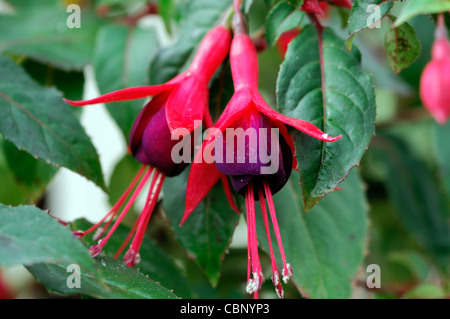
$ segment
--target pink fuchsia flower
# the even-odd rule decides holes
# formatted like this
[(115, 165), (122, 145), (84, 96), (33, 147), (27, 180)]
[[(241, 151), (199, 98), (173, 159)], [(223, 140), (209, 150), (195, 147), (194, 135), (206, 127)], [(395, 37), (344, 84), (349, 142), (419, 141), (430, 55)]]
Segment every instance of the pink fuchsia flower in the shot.
[[(172, 157), (172, 150), (176, 143), (189, 143), (192, 152), (194, 144), (191, 132), (202, 122), (203, 115), (207, 125), (212, 125), (208, 109), (208, 83), (216, 70), (227, 56), (231, 39), (230, 31), (221, 26), (214, 29), (206, 35), (189, 69), (164, 85), (131, 88), (113, 92), (91, 100), (78, 102), (68, 101), (71, 105), (80, 106), (97, 103), (102, 103), (154, 96), (141, 111), (134, 123), (129, 138), (129, 148), (135, 159), (143, 164), (140, 170), (128, 188), (104, 218), (87, 230), (74, 232), (77, 236), (82, 237), (95, 231), (94, 238), (98, 243), (90, 248), (92, 256), (98, 255), (106, 244), (140, 195), (146, 184), (150, 184), (144, 207), (127, 238), (114, 257), (119, 257), (127, 245), (131, 242), (123, 260), (128, 266), (132, 267), (138, 264), (140, 260), (139, 250), (149, 221), (158, 199), (165, 177), (176, 176), (184, 170), (188, 163), (175, 161)], [(225, 188), (230, 204), (234, 205), (228, 185), (226, 180)], [(180, 136), (184, 136), (182, 141), (177, 140)]]
[(298, 28), (294, 28), (281, 34), (276, 44), (277, 49), (281, 57), (284, 58), (288, 48), (289, 43), (296, 37), (300, 34), (300, 29)]
[[(272, 280), (279, 297), (284, 296), (268, 230), (268, 221), (264, 197), (266, 198), (271, 218), (283, 263), (282, 278), (286, 283), (292, 275), (292, 269), (286, 261), (281, 239), (281, 234), (277, 222), (272, 195), (283, 187), (288, 179), (292, 169), (296, 164), (293, 141), (287, 131), (286, 125), (293, 127), (311, 136), (323, 141), (330, 142), (337, 141), (340, 137), (331, 137), (309, 122), (288, 117), (275, 111), (268, 105), (260, 94), (258, 88), (258, 66), (257, 53), (253, 43), (246, 30), (245, 23), (238, 10), (236, 10), (234, 24), (235, 32), (230, 51), (230, 60), (235, 92), (223, 113), (214, 126), (215, 130), (209, 135), (196, 155), (189, 174), (186, 193), (186, 202), (185, 213), (180, 224), (182, 225), (200, 202), (223, 174), (231, 176), (233, 189), (245, 197), (246, 202), (248, 245), (248, 265), (247, 288), (248, 293), (254, 293), (255, 299), (264, 280), (258, 253), (254, 201), (259, 199), (261, 206), (265, 227), (270, 249), (273, 275)], [(277, 147), (270, 149), (267, 144), (265, 148), (271, 151), (278, 150), (278, 157), (280, 164), (277, 171), (271, 174), (261, 174), (259, 170), (262, 166), (259, 156), (257, 162), (249, 163), (249, 159), (256, 150), (246, 143), (242, 152), (245, 159), (244, 163), (226, 163), (216, 154), (218, 138), (223, 135), (227, 128), (258, 129), (278, 129), (280, 134)], [(222, 137), (222, 143), (227, 139)]]
[(115, 102), (152, 97), (157, 97), (161, 100), (164, 99), (167, 121), (171, 134), (175, 136), (179, 135), (178, 129), (183, 128), (183, 133), (187, 129), (190, 133), (204, 120), (207, 126), (212, 125), (211, 118), (208, 107), (209, 90), (208, 85), (211, 78), (222, 63), (228, 54), (231, 40), (231, 31), (223, 26), (218, 26), (210, 31), (204, 38), (188, 70), (177, 76), (166, 83), (161, 85), (136, 87), (124, 89), (109, 93), (93, 99), (82, 101), (76, 101), (64, 100), (68, 103), (74, 106), (83, 106), (93, 104)]
[(323, 15), (325, 14), (322, 3), (326, 1), (331, 4), (337, 6), (344, 7), (350, 9), (352, 8), (352, 2), (349, 0), (305, 0), (300, 10), (310, 13), (313, 13)]
[(420, 82), (420, 96), (424, 105), (439, 124), (444, 124), (450, 116), (450, 44), (442, 13), (438, 18), (438, 24), (436, 30), (436, 38), (432, 48), (432, 59), (427, 65), (423, 71)]

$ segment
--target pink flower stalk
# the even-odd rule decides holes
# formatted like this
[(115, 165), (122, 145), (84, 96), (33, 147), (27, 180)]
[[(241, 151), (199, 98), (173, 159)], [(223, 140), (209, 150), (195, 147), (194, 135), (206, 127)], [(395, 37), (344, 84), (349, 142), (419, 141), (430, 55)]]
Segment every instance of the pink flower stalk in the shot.
[(124, 89), (109, 93), (93, 99), (82, 101), (76, 101), (64, 100), (68, 103), (74, 106), (83, 106), (93, 104), (115, 102), (152, 97), (164, 97), (166, 108), (166, 115), (169, 128), (172, 135), (178, 137), (180, 133), (179, 128), (182, 128), (182, 132), (186, 132), (186, 128), (190, 133), (204, 120), (207, 126), (213, 125), (208, 106), (209, 91), (208, 86), (210, 80), (228, 54), (231, 40), (231, 32), (225, 27), (221, 25), (211, 30), (204, 38), (193, 61), (187, 71), (186, 71), (164, 84), (160, 85), (136, 87)]
[(450, 116), (450, 43), (444, 21), (444, 17), (441, 13), (438, 18), (438, 24), (436, 30), (436, 38), (432, 48), (432, 59), (425, 68), (421, 76), (420, 85), (420, 96), (424, 105), (439, 124), (445, 124)]
[[(75, 106), (82, 106), (90, 104), (113, 102), (154, 96), (152, 100), (144, 107), (133, 124), (129, 139), (129, 148), (135, 159), (143, 164), (140, 170), (128, 188), (104, 218), (87, 230), (74, 232), (79, 238), (95, 231), (94, 238), (98, 243), (90, 248), (91, 255), (95, 257), (100, 253), (142, 192), (146, 184), (150, 184), (144, 207), (125, 241), (113, 257), (117, 258), (121, 254), (127, 245), (131, 242), (127, 251), (124, 256), (124, 262), (131, 267), (136, 266), (140, 260), (139, 250), (142, 243), (147, 226), (159, 197), (165, 177), (171, 177), (180, 174), (189, 163), (175, 163), (172, 158), (172, 148), (179, 143), (190, 143), (192, 151), (195, 142), (191, 133), (203, 118), (207, 126), (212, 125), (208, 107), (208, 84), (212, 76), (228, 54), (231, 37), (231, 31), (220, 25), (208, 33), (203, 40), (199, 49), (191, 65), (187, 71), (163, 85), (138, 87), (116, 91), (91, 100), (75, 102), (71, 101), (66, 101)], [(228, 186), (228, 181), (225, 180), (225, 190), (231, 205), (233, 206), (231, 191)], [(171, 137), (179, 138), (182, 134), (186, 136), (181, 142)]]
[[(312, 124), (303, 120), (288, 117), (277, 112), (270, 108), (260, 94), (258, 88), (258, 64), (257, 53), (253, 43), (247, 32), (246, 25), (238, 6), (239, 1), (235, 1), (235, 14), (233, 22), (235, 32), (230, 51), (230, 61), (235, 91), (234, 95), (214, 127), (216, 131), (210, 135), (203, 144), (201, 150), (196, 155), (190, 170), (186, 193), (186, 202), (185, 213), (181, 222), (183, 224), (195, 208), (223, 174), (229, 175), (232, 181), (232, 185), (236, 192), (245, 197), (247, 217), (248, 257), (247, 292), (258, 298), (258, 293), (264, 280), (258, 252), (258, 244), (256, 231), (255, 200), (259, 200), (269, 245), (272, 264), (272, 281), (279, 296), (284, 297), (270, 236), (266, 207), (264, 197), (267, 201), (270, 215), (283, 263), (282, 278), (285, 283), (293, 276), (292, 269), (286, 260), (275, 211), (272, 195), (283, 187), (290, 175), (292, 168), (296, 166), (293, 141), (287, 132), (286, 124), (322, 141), (332, 142), (337, 140), (341, 137), (330, 137)], [(244, 129), (251, 128), (275, 128), (279, 130), (280, 136), (277, 149), (281, 165), (274, 174), (261, 174), (258, 170), (262, 166), (259, 156), (256, 163), (250, 164), (248, 160), (256, 150), (245, 143), (245, 163), (224, 163), (216, 152), (218, 147), (212, 141), (229, 128), (240, 128)], [(213, 163), (203, 158), (205, 154), (215, 154)]]

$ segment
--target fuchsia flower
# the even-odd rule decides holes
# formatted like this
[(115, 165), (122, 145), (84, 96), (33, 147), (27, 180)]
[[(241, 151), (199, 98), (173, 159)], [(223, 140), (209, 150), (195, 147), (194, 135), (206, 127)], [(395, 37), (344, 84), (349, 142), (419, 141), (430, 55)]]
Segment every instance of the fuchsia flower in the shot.
[[(208, 33), (205, 37), (191, 65), (187, 71), (163, 85), (130, 88), (110, 93), (94, 99), (76, 102), (65, 100), (75, 106), (81, 106), (89, 104), (113, 102), (154, 96), (141, 111), (134, 123), (129, 138), (129, 147), (136, 160), (144, 164), (128, 188), (104, 218), (88, 230), (75, 232), (79, 237), (84, 236), (96, 230), (94, 240), (100, 240), (98, 244), (91, 247), (90, 252), (94, 256), (99, 254), (130, 209), (142, 191), (148, 181), (150, 185), (144, 207), (127, 238), (114, 257), (117, 259), (131, 240), (129, 248), (124, 257), (124, 262), (131, 268), (140, 262), (139, 251), (145, 231), (159, 196), (165, 177), (175, 176), (182, 172), (188, 163), (175, 163), (172, 158), (172, 147), (178, 143), (190, 143), (192, 148), (195, 142), (191, 133), (203, 118), (207, 126), (212, 125), (208, 107), (208, 84), (212, 76), (228, 54), (231, 38), (231, 32), (221, 25)], [(225, 183), (225, 190), (232, 206), (231, 192)], [(171, 137), (179, 138), (179, 135), (187, 135), (181, 142)], [(112, 223), (119, 211), (121, 211), (114, 223)], [(104, 235), (109, 228), (108, 235)], [(100, 227), (105, 221), (105, 225)]]
[[(312, 13), (323, 15), (324, 15), (324, 11), (319, 2), (319, 0), (305, 0), (300, 10), (307, 12)], [(320, 2), (322, 2), (326, 1), (336, 6), (344, 7), (350, 9), (352, 8), (352, 2), (349, 0), (320, 0)]]
[[(254, 293), (255, 299), (264, 280), (258, 253), (255, 216), (255, 201), (259, 199), (269, 245), (272, 264), (272, 280), (279, 296), (283, 297), (283, 292), (271, 242), (266, 207), (264, 198), (266, 198), (283, 263), (282, 278), (286, 284), (292, 275), (292, 270), (285, 257), (275, 211), (272, 195), (282, 188), (289, 178), (292, 168), (296, 166), (293, 141), (287, 132), (286, 124), (320, 140), (330, 142), (337, 141), (340, 137), (330, 137), (315, 126), (309, 122), (288, 117), (277, 112), (270, 108), (260, 94), (258, 88), (258, 62), (255, 47), (244, 26), (243, 18), (238, 8), (233, 21), (235, 32), (230, 51), (230, 60), (235, 92), (223, 113), (215, 125), (216, 130), (209, 135), (196, 155), (190, 170), (186, 193), (186, 202), (185, 213), (181, 222), (183, 224), (195, 208), (223, 174), (230, 176), (234, 190), (245, 197), (247, 217), (248, 251), (248, 262), (247, 293)], [(222, 153), (217, 151), (222, 148), (226, 150), (229, 139), (221, 137), (223, 132), (226, 137), (228, 128), (254, 129), (254, 136), (258, 142), (257, 149), (247, 139), (242, 150), (234, 148), (235, 153), (241, 151), (241, 156), (234, 154), (234, 162), (226, 162)], [(260, 170), (267, 165), (260, 155), (256, 155), (256, 161), (249, 160), (260, 147), (265, 147), (268, 153), (274, 152), (280, 164), (275, 172), (268, 174)], [(272, 129), (278, 129), (280, 134), (275, 146), (261, 143), (260, 134), (260, 129), (268, 129), (269, 133), (265, 137), (266, 141), (271, 140)]]
[(277, 48), (278, 51), (281, 57), (284, 58), (288, 48), (289, 43), (296, 37), (300, 34), (300, 30), (299, 28), (295, 28), (293, 29), (292, 29), (282, 33), (279, 38), (276, 44)]
[(191, 133), (204, 119), (207, 126), (212, 125), (211, 117), (209, 112), (208, 105), (209, 91), (208, 87), (209, 81), (228, 54), (231, 40), (231, 34), (229, 30), (223, 26), (218, 26), (212, 30), (205, 36), (193, 61), (188, 70), (162, 85), (135, 87), (115, 91), (90, 100), (80, 101), (65, 101), (74, 106), (82, 106), (91, 104), (115, 102), (144, 98), (152, 96), (158, 97), (160, 104), (164, 103), (166, 107), (166, 115), (169, 128), (172, 135), (178, 137), (180, 133), (179, 128), (183, 128), (183, 132), (187, 130)]
[(438, 123), (443, 124), (447, 121), (450, 116), (450, 42), (448, 38), (447, 31), (444, 22), (444, 17), (442, 13), (438, 18), (438, 24), (436, 30), (436, 38), (432, 48), (432, 59), (425, 68), (421, 76), (420, 85), (420, 94), (423, 104), (433, 116)]

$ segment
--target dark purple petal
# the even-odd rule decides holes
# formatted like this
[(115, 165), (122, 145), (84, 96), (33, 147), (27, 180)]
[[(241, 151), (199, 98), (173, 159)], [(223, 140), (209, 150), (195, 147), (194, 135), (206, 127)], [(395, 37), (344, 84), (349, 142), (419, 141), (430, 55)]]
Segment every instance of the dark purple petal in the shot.
[(189, 163), (189, 161), (179, 163), (175, 163), (172, 159), (172, 148), (179, 143), (191, 143), (186, 146), (191, 148), (191, 155), (193, 151), (191, 135), (179, 140), (172, 140), (166, 117), (166, 111), (164, 103), (161, 107), (158, 101), (154, 106), (151, 101), (139, 115), (133, 126), (130, 136), (130, 147), (135, 158), (140, 162), (157, 168), (167, 176), (175, 176), (182, 172)]

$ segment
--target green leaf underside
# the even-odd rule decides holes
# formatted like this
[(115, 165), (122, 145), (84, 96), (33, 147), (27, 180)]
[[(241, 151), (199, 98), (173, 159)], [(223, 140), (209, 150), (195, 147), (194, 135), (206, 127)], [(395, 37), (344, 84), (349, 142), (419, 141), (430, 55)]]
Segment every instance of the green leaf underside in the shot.
[(185, 19), (181, 22), (180, 33), (177, 41), (172, 46), (160, 49), (153, 60), (150, 67), (149, 77), (151, 84), (161, 84), (171, 79), (175, 76), (186, 70), (195, 53), (194, 50), (209, 30), (223, 18), (223, 14), (230, 6), (232, 2), (231, 0), (212, 1), (208, 0), (198, 0), (189, 2), (184, 15)]
[(186, 170), (183, 174), (175, 178), (166, 179), (163, 188), (163, 192), (171, 195), (163, 203), (164, 208), (173, 228), (175, 235), (180, 242), (195, 258), (208, 277), (212, 285), (216, 285), (220, 275), (220, 266), (226, 250), (231, 241), (236, 226), (239, 220), (239, 215), (230, 208), (220, 181), (216, 185), (194, 211), (181, 228), (179, 225), (184, 212), (185, 202), (185, 190), (188, 172)]
[[(158, 45), (155, 33), (152, 29), (128, 28), (130, 27), (108, 25), (100, 29), (97, 37), (93, 63), (97, 82), (101, 95), (121, 89), (140, 86), (148, 85), (147, 76), (148, 69), (151, 59), (155, 52)], [(143, 99), (120, 102), (107, 104), (107, 108), (110, 113), (127, 139), (132, 126), (144, 103)]]
[(347, 51), (341, 39), (330, 29), (325, 29), (322, 36), (323, 64), (323, 78), (322, 80), (319, 40), (318, 33), (314, 27), (308, 25), (289, 46), (285, 60), (281, 66), (277, 86), (277, 105), (282, 113), (291, 117), (309, 121), (331, 136), (343, 135), (341, 139), (332, 143), (322, 142), (302, 133), (294, 133), (294, 140), (301, 178), (302, 189), (305, 209), (309, 210), (324, 196), (335, 189), (338, 184), (345, 178), (351, 168), (359, 164), (361, 158), (374, 134), (375, 128), (375, 96), (371, 77), (362, 72), (360, 65), (360, 52), (356, 49), (352, 52)]
[[(348, 23), (348, 37), (346, 43), (347, 49), (351, 51), (352, 49), (352, 43), (356, 34), (357, 33), (364, 29), (373, 27), (380, 20), (392, 9), (393, 5), (393, 1), (391, 0), (386, 1), (382, 0), (356, 0), (353, 5), (349, 18)], [(373, 5), (377, 6), (372, 8)]]
[(306, 12), (298, 10), (296, 7), (285, 2), (281, 2), (273, 7), (269, 13), (266, 20), (266, 39), (269, 46), (273, 47), (283, 32), (288, 31), (298, 26), (301, 22)]
[(8, 32), (3, 32), (0, 41), (0, 51), (20, 55), (24, 55), (38, 61), (66, 70), (81, 70), (86, 65), (91, 62), (93, 45), (97, 28), (99, 23), (95, 15), (88, 10), (81, 10), (81, 28), (71, 28), (67, 27), (67, 20), (72, 12), (66, 12), (67, 7), (57, 0), (43, 0), (39, 1), (28, 1), (25, 6), (13, 4), (16, 9), (16, 14), (10, 15), (2, 15), (0, 19), (0, 30), (8, 30)]
[(0, 204), (0, 264), (8, 266), (18, 264), (31, 265), (39, 263), (58, 263), (77, 264), (92, 275), (98, 274), (87, 248), (78, 240), (74, 237), (70, 231), (48, 215), (47, 213), (33, 206), (25, 206), (11, 207)]
[(402, 7), (402, 9), (395, 22), (395, 26), (399, 26), (403, 23), (417, 15), (423, 14), (427, 14), (443, 12), (450, 10), (450, 2), (447, 0), (415, 0), (413, 1), (406, 1)]
[(67, 286), (68, 277), (75, 273), (67, 271), (67, 265), (39, 264), (32, 266), (26, 268), (35, 276), (37, 280), (47, 287), (50, 291), (54, 291), (65, 294), (81, 294), (102, 299), (176, 299), (177, 297), (171, 291), (140, 273), (137, 269), (126, 266), (123, 262), (104, 255), (101, 255), (95, 258), (96, 266), (101, 270), (101, 281), (80, 269), (81, 275), (80, 288), (72, 288)]
[(89, 138), (68, 105), (63, 102), (61, 94), (53, 88), (43, 88), (30, 79), (26, 73), (9, 59), (0, 56), (0, 107), (1, 111), (0, 122), (0, 131), (7, 140), (36, 157), (56, 166), (63, 166), (89, 179), (102, 188), (106, 189), (98, 156), (96, 151)]
[[(274, 196), (275, 207), (287, 262), (291, 264), (294, 275), (292, 279), (304, 297), (316, 299), (321, 298), (327, 299), (351, 297), (353, 290), (352, 284), (363, 260), (366, 247), (368, 224), (368, 206), (364, 191), (362, 182), (357, 169), (353, 169), (346, 180), (341, 184), (342, 189), (329, 195), (309, 212), (305, 213), (297, 185), (298, 173), (294, 172), (286, 186)], [(264, 250), (269, 251), (262, 217), (257, 213), (258, 238)], [(280, 274), (283, 267), (273, 231), (271, 231), (271, 237)], [(266, 273), (266, 278), (271, 277)]]
[(385, 46), (388, 60), (395, 73), (400, 73), (400, 71), (409, 66), (420, 56), (421, 46), (416, 34), (415, 29), (407, 23), (405, 23), (398, 27), (392, 27), (388, 29), (385, 35)]

